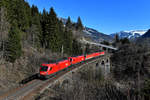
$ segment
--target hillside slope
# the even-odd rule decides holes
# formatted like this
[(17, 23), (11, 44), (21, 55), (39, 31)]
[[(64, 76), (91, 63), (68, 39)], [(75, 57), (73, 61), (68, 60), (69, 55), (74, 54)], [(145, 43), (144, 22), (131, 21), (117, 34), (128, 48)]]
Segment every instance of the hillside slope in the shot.
[(150, 28), (146, 33), (142, 35), (142, 38), (150, 38)]
[(85, 27), (84, 31), (83, 29), (84, 35), (85, 37), (89, 37), (95, 42), (101, 42), (105, 40), (106, 41), (112, 42), (113, 40), (114, 39), (110, 36), (103, 33), (99, 32), (96, 30), (91, 28)]

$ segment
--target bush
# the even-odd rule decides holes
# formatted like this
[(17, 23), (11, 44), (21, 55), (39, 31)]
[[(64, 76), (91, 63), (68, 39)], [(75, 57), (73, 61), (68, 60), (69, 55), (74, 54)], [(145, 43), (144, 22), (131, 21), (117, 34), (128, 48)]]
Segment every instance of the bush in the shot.
[[(96, 76), (102, 77), (100, 76), (99, 76), (101, 72), (97, 72), (96, 74), (98, 75), (95, 75), (95, 71), (93, 70), (85, 69), (85, 70), (78, 72), (80, 73), (76, 73), (72, 76), (72, 80), (67, 80), (63, 81), (62, 85), (58, 84), (56, 84), (53, 86), (52, 86), (50, 90), (53, 89), (55, 91), (53, 97), (49, 96), (54, 93), (50, 92), (48, 94), (46, 90), (43, 94), (42, 94), (37, 97), (38, 98), (40, 98), (42, 100), (43, 98), (47, 98), (46, 100), (80, 100), (127, 100), (126, 95), (124, 94), (113, 85), (113, 82), (109, 81), (105, 81), (100, 78), (99, 78)], [(48, 97), (43, 96), (44, 94), (48, 96)], [(38, 100), (40, 99), (35, 99)]]
[(138, 74), (139, 72), (141, 76), (141, 77), (147, 75), (145, 76), (149, 75), (148, 68), (150, 68), (150, 63), (149, 65), (150, 59), (150, 54), (148, 54), (149, 48), (148, 48), (144, 46), (132, 44), (127, 44), (122, 46), (121, 46), (117, 52), (113, 54), (113, 56), (111, 58), (112, 63), (114, 66), (113, 70), (114, 74), (114, 75), (116, 78), (121, 80), (132, 79), (132, 80), (136, 78), (137, 80)]
[(150, 79), (146, 80), (145, 80), (144, 84), (144, 88), (142, 90), (142, 94), (146, 100), (149, 100), (150, 98)]

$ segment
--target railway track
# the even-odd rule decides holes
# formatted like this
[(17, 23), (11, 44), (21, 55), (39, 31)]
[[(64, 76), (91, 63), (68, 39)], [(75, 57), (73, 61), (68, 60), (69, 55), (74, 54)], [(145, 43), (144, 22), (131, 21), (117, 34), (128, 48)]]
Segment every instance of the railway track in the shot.
[(56, 75), (51, 78), (44, 81), (42, 80), (37, 79), (33, 80), (30, 82), (26, 84), (24, 84), (24, 85), (13, 89), (7, 92), (2, 95), (0, 95), (0, 100), (30, 100), (34, 94), (38, 93), (38, 92), (43, 90), (43, 88), (44, 88), (51, 84), (59, 78), (69, 72), (73, 71), (73, 70), (88, 64), (92, 63), (96, 61), (96, 59), (100, 58), (101, 56), (96, 58), (90, 59), (88, 60), (83, 63), (81, 63), (74, 65), (70, 68), (69, 68), (64, 71), (62, 71)]

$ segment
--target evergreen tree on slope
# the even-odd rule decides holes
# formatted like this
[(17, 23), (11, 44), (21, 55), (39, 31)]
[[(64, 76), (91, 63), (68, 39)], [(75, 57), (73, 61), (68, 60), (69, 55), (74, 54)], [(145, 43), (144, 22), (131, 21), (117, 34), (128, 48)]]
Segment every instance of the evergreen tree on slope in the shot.
[(48, 27), (47, 34), (48, 32), (48, 37), (45, 37), (49, 39), (48, 42), (48, 47), (54, 52), (59, 52), (61, 49), (61, 45), (59, 36), (60, 34), (59, 35), (59, 30), (58, 19), (56, 14), (53, 8), (51, 8), (50, 11), (50, 13), (48, 17), (49, 17), (49, 21), (48, 19), (49, 23), (48, 25), (47, 29)]
[(76, 29), (81, 31), (82, 29), (83, 31), (83, 27), (84, 28), (80, 17), (78, 17), (76, 28)]
[(71, 29), (72, 25), (70, 17), (69, 16), (66, 23), (66, 27), (70, 29)]
[(14, 61), (20, 57), (22, 52), (21, 43), (21, 37), (19, 29), (18, 29), (16, 24), (12, 25), (12, 27), (10, 29), (8, 36), (8, 41), (6, 45), (6, 49), (5, 52), (6, 50), (5, 56), (6, 54), (6, 59), (11, 62), (16, 62)]

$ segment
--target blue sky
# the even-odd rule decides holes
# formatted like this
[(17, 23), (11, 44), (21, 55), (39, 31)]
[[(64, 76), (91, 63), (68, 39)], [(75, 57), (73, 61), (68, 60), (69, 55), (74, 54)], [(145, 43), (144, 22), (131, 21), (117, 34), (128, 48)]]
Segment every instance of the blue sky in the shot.
[(124, 30), (146, 30), (150, 28), (150, 0), (25, 0), (28, 1), (30, 5), (34, 4), (35, 5), (39, 8), (40, 11), (42, 11), (44, 7), (48, 12), (51, 6), (52, 7), (53, 7), (58, 16), (58, 17), (62, 17), (67, 18), (69, 15), (73, 21), (76, 21), (79, 15), (84, 25), (85, 26), (90, 27), (95, 29), (106, 34), (110, 34), (116, 32), (118, 32)]

